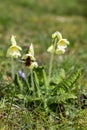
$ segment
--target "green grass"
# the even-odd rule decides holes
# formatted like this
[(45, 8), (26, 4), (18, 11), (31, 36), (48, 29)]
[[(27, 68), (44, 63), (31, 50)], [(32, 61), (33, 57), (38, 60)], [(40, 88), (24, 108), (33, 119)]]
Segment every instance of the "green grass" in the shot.
[[(43, 2), (40, 0), (34, 1), (36, 0), (11, 0), (5, 1), (0, 0), (0, 100), (0, 130), (34, 130), (32, 129), (39, 130), (76, 130), (87, 130), (87, 108), (83, 109), (75, 108), (73, 104), (70, 106), (66, 106), (67, 110), (70, 114), (67, 118), (61, 115), (61, 121), (57, 113), (49, 112), (51, 113), (46, 113), (41, 106), (26, 107), (22, 104), (21, 100), (16, 101), (15, 97), (10, 114), (7, 121), (7, 114), (8, 116), (11, 101), (11, 97), (14, 92), (14, 85), (11, 80), (11, 72), (10, 59), (6, 57), (7, 50), (10, 44), (10, 38), (12, 34), (16, 35), (16, 39), (18, 43), (24, 50), (25, 53), (27, 50), (26, 46), (31, 42), (34, 44), (35, 52), (37, 60), (40, 65), (44, 65), (47, 70), (49, 63), (49, 55), (46, 51), (51, 42), (51, 34), (57, 30), (61, 32), (63, 36), (69, 40), (70, 44), (66, 53), (63, 57), (57, 58), (55, 55), (55, 60), (53, 69), (52, 74), (56, 73), (58, 67), (64, 69), (67, 77), (74, 71), (80, 68), (82, 72), (77, 84), (79, 88), (77, 91), (79, 95), (80, 91), (80, 88), (87, 93), (87, 71), (86, 67), (87, 61), (87, 34), (87, 20), (86, 15), (87, 17), (86, 1), (76, 0), (44, 0)], [(24, 69), (23, 65), (19, 64), (16, 68), (16, 73), (20, 67)], [(87, 103), (87, 98), (86, 101)]]

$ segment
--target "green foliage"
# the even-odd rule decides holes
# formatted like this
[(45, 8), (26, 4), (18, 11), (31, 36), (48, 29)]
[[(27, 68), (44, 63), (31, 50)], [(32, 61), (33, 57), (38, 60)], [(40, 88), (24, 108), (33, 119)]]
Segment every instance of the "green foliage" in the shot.
[[(26, 81), (22, 81), (18, 76), (19, 75), (16, 75), (15, 80), (15, 82), (14, 82), (17, 86), (18, 89), (16, 94), (16, 98), (21, 99), (19, 100), (24, 100), (24, 101), (27, 107), (29, 103), (30, 104), (34, 104), (41, 105), (41, 103), (44, 107), (44, 111), (47, 107), (48, 108), (53, 104), (57, 104), (57, 105), (61, 103), (63, 104), (64, 103), (68, 103), (68, 100), (73, 100), (77, 99), (77, 98), (76, 94), (74, 90), (78, 89), (77, 88), (77, 86), (75, 85), (80, 75), (80, 71), (79, 70), (72, 74), (71, 75), (70, 77), (66, 78), (65, 77), (65, 73), (63, 69), (59, 69), (61, 70), (58, 73), (58, 77), (57, 74), (53, 76), (52, 80), (49, 82), (47, 78), (49, 78), (45, 75), (47, 75), (44, 68), (43, 67), (39, 67), (35, 69), (34, 69), (33, 73), (34, 79), (34, 87), (35, 87), (34, 89), (31, 85), (31, 79), (26, 85)], [(52, 107), (50, 108), (51, 110), (52, 108)], [(55, 109), (56, 111), (56, 106)]]
[(63, 80), (60, 84), (56, 84), (58, 85), (54, 88), (53, 94), (54, 93), (58, 90), (61, 89), (64, 89), (67, 93), (67, 91), (71, 91), (75, 89), (76, 89), (76, 85), (75, 87), (74, 85), (76, 82), (81, 73), (79, 69), (78, 71), (77, 71), (68, 78)]
[[(72, 100), (70, 101), (77, 99), (77, 98), (76, 94), (74, 90), (76, 90), (78, 86), (75, 85), (77, 80), (80, 75), (80, 71), (79, 70), (66, 79), (62, 79), (62, 80), (58, 85), (57, 83), (51, 93), (52, 96), (49, 97), (47, 101), (47, 104), (52, 107), (52, 103), (53, 105), (56, 104), (57, 105), (62, 103), (63, 104), (68, 103), (68, 101)], [(56, 111), (56, 108), (55, 109)]]
[[(0, 7), (1, 11), (0, 16), (0, 72), (0, 130), (20, 130), (18, 129), (26, 130), (33, 130), (35, 129), (40, 130), (44, 129), (49, 130), (87, 130), (87, 93), (85, 89), (87, 88), (87, 71), (86, 66), (87, 60), (87, 51), (86, 47), (87, 39), (87, 19), (84, 18), (87, 14), (86, 0), (44, 0), (43, 2), (40, 0), (35, 1), (35, 0), (14, 0), (10, 1), (0, 1)], [(48, 46), (51, 42), (49, 36), (53, 32), (58, 28), (63, 34), (65, 38), (66, 36), (70, 41), (70, 47), (67, 51), (65, 56), (59, 58), (58, 60), (57, 67), (53, 70), (50, 82), (48, 82), (47, 71), (42, 67), (35, 69), (33, 73), (34, 81), (34, 91), (31, 84), (30, 75), (27, 71), (28, 76), (25, 81), (22, 81), (18, 74), (15, 76), (15, 80), (13, 83), (11, 80), (10, 67), (10, 61), (6, 56), (7, 45), (7, 41), (9, 41), (9, 37), (12, 33), (17, 36), (17, 41), (20, 41), (20, 43), (17, 43), (22, 45), (23, 49), (27, 50), (27, 45), (30, 41), (34, 43), (36, 50), (35, 50), (38, 55), (38, 60), (42, 66), (43, 63), (46, 63), (47, 66), (49, 60), (48, 56), (44, 51)], [(78, 71), (74, 73), (75, 68), (82, 68), (82, 74), (80, 77), (79, 83), (77, 81), (80, 75)], [(16, 66), (16, 72), (19, 70), (20, 66), (23, 67), (21, 63), (21, 65)], [(63, 68), (56, 70), (59, 66)], [(7, 117), (10, 110), (10, 114), (7, 120)]]
[(59, 84), (65, 77), (65, 73), (64, 69), (60, 68), (62, 69), (58, 69), (58, 72), (56, 69), (56, 73), (54, 70), (54, 73), (51, 78), (50, 83), (50, 85), (54, 84), (55, 85)]
[[(8, 104), (8, 123), (10, 120), (11, 117), (12, 119), (12, 110), (15, 109), (17, 110), (15, 111), (20, 111), (19, 113), (22, 114), (21, 112), (22, 109), (23, 113), (23, 121), (25, 125), (26, 123), (26, 128), (32, 129), (34, 125), (33, 123), (34, 121), (33, 117), (34, 118), (36, 119), (38, 116), (37, 122), (38, 122), (37, 127), (35, 122), (35, 127), (39, 128), (39, 127), (40, 121), (45, 123), (45, 124), (44, 129), (46, 126), (47, 130), (49, 127), (55, 129), (60, 127), (61, 128), (59, 125), (59, 121), (63, 120), (63, 119), (69, 111), (72, 112), (69, 107), (70, 106), (71, 106), (73, 102), (77, 103), (77, 94), (75, 90), (77, 89), (78, 85), (77, 86), (77, 81), (80, 75), (80, 71), (78, 69), (74, 74), (74, 72), (69, 76), (67, 77), (64, 70), (62, 69), (58, 69), (55, 73), (54, 72), (50, 81), (48, 80), (47, 73), (44, 68), (44, 67), (39, 66), (41, 67), (36, 68), (33, 70), (34, 88), (32, 87), (31, 80), (31, 75), (29, 74), (25, 80), (22, 80), (17, 73), (15, 76), (15, 79), (13, 85), (11, 84), (8, 85), (9, 93), (9, 94), (5, 95), (5, 99), (2, 100), (1, 105), (1, 110), (6, 107), (6, 104)], [(31, 117), (32, 122), (29, 122), (28, 115)], [(53, 126), (51, 125), (53, 124), (49, 125), (53, 122), (54, 125)], [(58, 118), (58, 122), (55, 121), (57, 121), (56, 118)], [(22, 125), (23, 128), (25, 128), (25, 126)], [(48, 123), (47, 125), (46, 123), (47, 121)], [(7, 103), (10, 102), (10, 104)], [(27, 124), (31, 123), (30, 124), (30, 125)], [(58, 72), (58, 76), (57, 74)], [(35, 114), (35, 118), (34, 116)], [(57, 122), (57, 126), (56, 124)]]

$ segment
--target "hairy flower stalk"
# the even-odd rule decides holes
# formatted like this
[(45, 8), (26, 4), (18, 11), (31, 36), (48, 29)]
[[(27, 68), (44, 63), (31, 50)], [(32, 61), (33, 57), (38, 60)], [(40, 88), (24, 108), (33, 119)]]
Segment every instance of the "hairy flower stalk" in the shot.
[(15, 73), (14, 64), (14, 60), (12, 56), (11, 58), (11, 71), (13, 81), (14, 79)]
[(22, 48), (18, 46), (16, 42), (15, 37), (13, 34), (11, 37), (11, 43), (12, 45), (8, 48), (7, 52), (7, 56), (10, 57), (11, 57), (11, 64), (12, 68), (11, 66), (12, 79), (14, 79), (14, 73), (15, 75), (14, 68), (14, 58), (17, 58), (21, 56), (20, 50), (21, 52)]
[[(52, 49), (50, 61), (49, 70), (49, 75), (48, 79), (50, 80), (50, 79), (52, 68), (54, 56), (56, 44), (57, 43), (57, 39), (55, 37), (54, 42), (54, 44)], [(49, 49), (48, 47), (48, 51), (49, 53)]]
[(53, 41), (51, 46), (46, 50), (50, 53), (51, 53), (50, 63), (49, 68), (49, 81), (51, 76), (52, 67), (54, 56), (54, 54), (60, 55), (65, 53), (65, 49), (67, 48), (67, 45), (69, 45), (69, 41), (66, 39), (62, 38), (62, 36), (60, 32), (56, 31), (56, 32), (52, 34), (52, 41)]

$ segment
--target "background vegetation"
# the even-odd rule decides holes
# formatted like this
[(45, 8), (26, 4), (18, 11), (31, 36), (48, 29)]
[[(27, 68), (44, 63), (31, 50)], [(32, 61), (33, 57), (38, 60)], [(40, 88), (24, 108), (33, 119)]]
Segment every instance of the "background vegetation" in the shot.
[[(0, 0), (0, 100), (0, 124), (1, 130), (34, 130), (32, 129), (42, 130), (46, 129), (47, 130), (87, 130), (87, 110), (86, 106), (87, 102), (87, 70), (86, 68), (87, 60), (86, 61), (87, 54), (87, 7), (86, 9), (87, 1), (85, 0), (43, 0), (45, 1), (37, 0), (38, 1), (32, 0), (4, 0)], [(53, 72), (51, 73), (55, 73), (58, 67), (64, 69), (67, 77), (73, 72), (78, 69), (82, 70), (81, 71), (81, 75), (76, 85), (79, 89), (75, 90), (83, 101), (83, 104), (80, 104), (84, 107), (76, 108), (74, 104), (69, 104), (66, 106), (67, 112), (72, 112), (67, 117), (60, 115), (62, 117), (58, 117), (57, 114), (52, 113), (50, 114), (43, 111), (37, 107), (36, 109), (32, 108), (27, 108), (23, 106), (20, 100), (16, 103), (13, 104), (9, 119), (7, 121), (7, 116), (9, 112), (8, 108), (10, 104), (11, 99), (6, 98), (11, 97), (13, 93), (11, 93), (11, 96), (8, 96), (10, 91), (8, 87), (10, 83), (14, 86), (11, 82), (10, 65), (10, 59), (6, 58), (7, 49), (10, 44), (10, 38), (12, 34), (16, 35), (16, 40), (17, 38), (18, 43), (24, 50), (26, 53), (28, 44), (32, 42), (34, 44), (36, 57), (39, 65), (45, 65), (46, 70), (48, 66), (49, 55), (46, 51), (51, 42), (51, 34), (57, 30), (62, 33), (63, 37), (67, 38), (70, 42), (69, 48), (64, 56), (58, 58), (54, 65)], [(19, 67), (16, 68), (16, 71), (18, 71), (20, 67), (25, 68), (19, 64)], [(80, 96), (86, 97), (84, 98)], [(72, 109), (72, 111), (68, 111)], [(14, 87), (10, 88), (11, 89)]]

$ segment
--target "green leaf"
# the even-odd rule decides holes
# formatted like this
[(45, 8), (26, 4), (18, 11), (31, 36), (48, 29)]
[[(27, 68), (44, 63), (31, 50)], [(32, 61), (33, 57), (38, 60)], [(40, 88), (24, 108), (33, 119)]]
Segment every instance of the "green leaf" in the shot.
[(34, 68), (34, 70), (36, 73), (40, 84), (43, 84), (43, 71), (44, 67), (42, 66), (38, 66), (40, 67)]
[(25, 98), (24, 95), (20, 94), (18, 94), (15, 96), (21, 100)]
[(78, 97), (73, 93), (62, 93), (62, 94), (55, 96), (51, 96), (51, 97), (47, 99), (47, 104), (50, 105), (54, 103), (63, 103), (61, 102), (65, 103), (67, 103), (65, 102), (69, 99), (76, 99)]
[(65, 77), (65, 73), (64, 69), (61, 68), (59, 71), (57, 71), (52, 75), (50, 83), (52, 85), (56, 85), (60, 83)]
[(18, 74), (15, 74), (15, 76), (14, 83), (21, 88), (22, 88), (23, 85), (20, 79), (19, 78)]
[(62, 80), (63, 81), (56, 85), (57, 86), (53, 89), (53, 93), (57, 92), (60, 88), (63, 88), (65, 92), (66, 90), (66, 92), (75, 90), (76, 88), (74, 85), (79, 77), (81, 73), (80, 70), (77, 71), (70, 76), (69, 78)]

